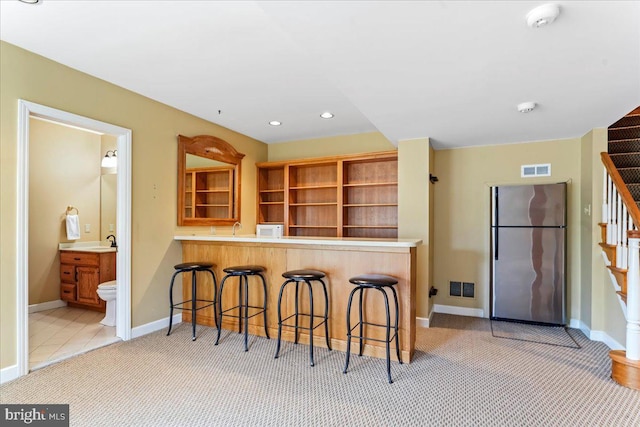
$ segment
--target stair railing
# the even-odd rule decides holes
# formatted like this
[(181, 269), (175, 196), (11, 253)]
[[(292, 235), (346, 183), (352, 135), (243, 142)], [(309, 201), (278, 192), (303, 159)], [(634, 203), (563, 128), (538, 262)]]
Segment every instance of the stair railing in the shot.
[(626, 291), (626, 317), (627, 321), (626, 336), (626, 358), (635, 361), (640, 360), (640, 232), (637, 228), (640, 224), (640, 209), (634, 200), (608, 153), (600, 153), (604, 165), (603, 192), (603, 205), (602, 209), (603, 223), (606, 223), (606, 244), (616, 247), (615, 256), (615, 268), (626, 270), (626, 278), (627, 282)]

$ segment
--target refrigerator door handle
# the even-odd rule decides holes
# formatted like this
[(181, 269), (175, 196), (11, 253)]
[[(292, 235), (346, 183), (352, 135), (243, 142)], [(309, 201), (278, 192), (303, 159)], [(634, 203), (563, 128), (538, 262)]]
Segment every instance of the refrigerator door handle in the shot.
[(495, 186), (494, 193), (494, 258), (496, 261), (499, 260), (499, 232), (498, 228), (499, 224), (499, 188)]

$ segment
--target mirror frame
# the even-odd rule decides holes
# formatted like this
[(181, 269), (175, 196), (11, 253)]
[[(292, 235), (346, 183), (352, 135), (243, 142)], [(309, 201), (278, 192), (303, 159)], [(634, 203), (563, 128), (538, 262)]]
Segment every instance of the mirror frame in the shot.
[[(188, 137), (178, 134), (178, 226), (219, 225), (232, 225), (236, 222), (240, 222), (241, 176), (241, 164), (245, 154), (240, 153), (232, 146), (227, 142), (217, 137), (206, 135), (201, 135), (193, 137)], [(233, 166), (234, 172), (233, 195), (233, 217), (229, 218), (185, 218), (185, 184), (186, 162), (186, 154), (190, 154), (230, 164)]]

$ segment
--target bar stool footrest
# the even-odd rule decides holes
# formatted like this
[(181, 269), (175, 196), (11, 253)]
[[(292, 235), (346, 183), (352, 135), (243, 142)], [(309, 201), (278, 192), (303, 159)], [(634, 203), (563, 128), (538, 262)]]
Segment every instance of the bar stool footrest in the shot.
[[(208, 300), (198, 300), (200, 299), (196, 300), (196, 306), (195, 311), (200, 310), (214, 305), (216, 301)], [(185, 310), (192, 310), (191, 303), (192, 305), (192, 300), (185, 300), (185, 301), (178, 303), (173, 304), (172, 306), (174, 309)], [(206, 303), (206, 305), (198, 306), (198, 302)], [(187, 307), (180, 307), (185, 304), (189, 304), (189, 306)]]
[[(235, 306), (225, 310), (221, 312), (221, 316), (236, 318), (240, 318), (244, 319), (244, 314), (242, 314), (242, 310), (246, 307), (252, 310), (252, 314), (248, 314), (247, 318), (251, 318), (257, 315), (261, 314), (266, 311), (263, 307), (259, 306)], [(236, 310), (240, 309), (240, 315), (226, 314), (229, 311)]]
[[(314, 318), (319, 320), (319, 322), (311, 327), (312, 326), (302, 326), (298, 325), (297, 328), (299, 329), (310, 330), (315, 329), (320, 326), (324, 324), (328, 319), (322, 315), (314, 315)], [(285, 327), (296, 328), (296, 324), (289, 324), (284, 322), (295, 316), (295, 313), (281, 320), (281, 326)], [(298, 313), (299, 316), (305, 316), (310, 318), (312, 315), (305, 313)]]

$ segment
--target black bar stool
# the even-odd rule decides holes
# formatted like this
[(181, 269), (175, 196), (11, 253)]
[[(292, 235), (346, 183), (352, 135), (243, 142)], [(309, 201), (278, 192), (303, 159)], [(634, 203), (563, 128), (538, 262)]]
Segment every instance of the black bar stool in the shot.
[[(192, 322), (192, 341), (196, 341), (196, 311), (212, 306), (214, 307), (214, 320), (217, 326), (216, 296), (217, 294), (217, 283), (214, 271), (212, 269), (215, 264), (204, 262), (194, 262), (190, 263), (183, 263), (173, 266), (176, 270), (171, 279), (169, 292), (170, 306), (169, 328), (167, 334), (170, 335), (172, 327), (173, 313), (173, 309), (187, 310), (191, 310)], [(178, 274), (192, 272), (192, 284), (191, 299), (176, 303), (173, 302), (173, 288), (175, 279)], [(213, 300), (209, 300), (197, 299), (196, 273), (200, 271), (205, 271), (211, 274), (213, 281), (214, 292)], [(199, 302), (204, 304), (198, 305)]]
[[(363, 340), (368, 339), (380, 342), (385, 342), (386, 346), (386, 356), (388, 380), (392, 384), (390, 364), (390, 343), (395, 337), (395, 342), (397, 357), (400, 364), (402, 364), (398, 339), (398, 325), (399, 321), (398, 308), (398, 300), (396, 291), (394, 287), (398, 282), (394, 277), (376, 274), (366, 274), (353, 277), (348, 281), (356, 286), (350, 293), (348, 301), (346, 322), (347, 326), (347, 340), (346, 361), (343, 373), (346, 374), (349, 365), (351, 338), (359, 338), (359, 357), (363, 352)], [(384, 297), (386, 314), (386, 325), (367, 322), (363, 320), (363, 294), (365, 289), (374, 289), (380, 291)], [(364, 336), (363, 325), (368, 325), (378, 327), (384, 327), (386, 332), (385, 340), (368, 337)], [(353, 295), (359, 290), (359, 321), (352, 329), (350, 318)], [(390, 314), (388, 297), (386, 289), (390, 289), (393, 295), (395, 306), (395, 324), (391, 326), (390, 319)], [(359, 326), (359, 335), (352, 334), (353, 330)], [(391, 335), (391, 327), (395, 334)]]
[[(328, 326), (328, 297), (325, 282), (321, 279), (325, 277), (325, 273), (315, 270), (294, 270), (283, 273), (282, 276), (287, 279), (282, 285), (279, 293), (277, 310), (278, 312), (278, 337), (275, 358), (278, 359), (281, 342), (281, 336), (282, 326), (295, 328), (295, 344), (298, 344), (298, 329), (305, 329), (309, 331), (310, 349), (310, 364), (314, 367), (313, 336), (313, 330), (324, 323), (325, 327), (325, 336), (328, 349), (331, 350)], [(321, 320), (316, 324), (314, 324), (314, 303), (313, 296), (312, 281), (317, 281), (321, 283), (323, 291), (325, 303), (325, 310), (324, 315), (318, 316)], [(283, 293), (286, 287), (289, 283), (295, 283), (295, 306), (294, 313), (282, 319), (281, 306)], [(306, 283), (309, 293), (309, 313), (301, 313), (299, 310), (299, 287), (300, 283)], [(306, 316), (310, 318), (308, 327), (299, 325), (299, 316)], [(288, 319), (295, 317), (295, 324), (289, 324), (285, 323)]]
[[(222, 322), (222, 316), (238, 318), (239, 328), (239, 333), (243, 332), (242, 331), (243, 318), (244, 320), (244, 350), (248, 352), (248, 319), (257, 315), (263, 312), (264, 318), (264, 328), (267, 339), (270, 339), (267, 328), (267, 316), (266, 312), (267, 304), (267, 291), (265, 278), (261, 273), (265, 271), (264, 267), (253, 265), (247, 265), (245, 266), (235, 266), (222, 269), (226, 274), (221, 282), (218, 300), (220, 304), (219, 318), (217, 324), (217, 337), (215, 343), (217, 346), (220, 338)], [(234, 276), (238, 277), (238, 282), (239, 286), (238, 291), (239, 296), (237, 305), (222, 311), (222, 295), (225, 283), (228, 278)], [(264, 303), (262, 307), (254, 306), (250, 306), (248, 300), (248, 276), (259, 276), (262, 282), (264, 295)], [(224, 314), (235, 309), (239, 310), (238, 315)], [(249, 309), (256, 310), (249, 316)]]

